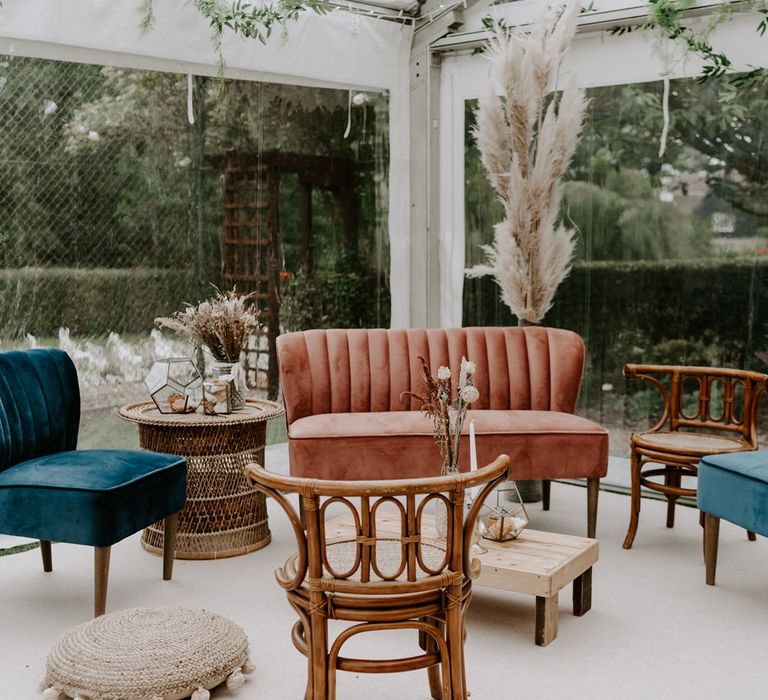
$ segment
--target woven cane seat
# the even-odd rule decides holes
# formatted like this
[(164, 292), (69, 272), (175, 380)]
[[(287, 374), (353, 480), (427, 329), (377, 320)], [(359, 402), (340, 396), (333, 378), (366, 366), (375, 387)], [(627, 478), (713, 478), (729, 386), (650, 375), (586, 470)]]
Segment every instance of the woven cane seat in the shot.
[(232, 690), (243, 684), (244, 674), (250, 672), (248, 641), (242, 628), (226, 618), (202, 609), (162, 607), (130, 609), (105, 615), (79, 626), (64, 636), (51, 650), (47, 659), (46, 677), (44, 682), (46, 699), (64, 696), (92, 700), (176, 700), (192, 696), (193, 700), (209, 700), (209, 689), (225, 682)]
[(634, 443), (641, 448), (666, 452), (683, 453), (696, 456), (702, 456), (712, 454), (750, 449), (742, 440), (701, 433), (674, 431), (676, 432), (654, 432), (638, 433), (634, 435)]
[[(372, 554), (379, 572), (389, 580), (402, 581), (406, 580), (404, 572), (392, 579), (404, 565), (404, 546), (400, 539), (390, 538), (377, 538), (375, 548)], [(328, 563), (339, 576), (355, 568), (354, 573), (348, 577), (351, 581), (360, 581), (360, 571), (358, 555), (359, 546), (354, 539), (345, 539), (331, 542), (326, 545), (326, 554)], [(442, 570), (445, 557), (445, 548), (436, 543), (422, 542), (420, 546), (422, 560), (425, 566), (433, 570)], [(419, 568), (416, 575), (417, 580), (430, 576)], [(371, 574), (371, 581), (384, 580), (372, 569)]]

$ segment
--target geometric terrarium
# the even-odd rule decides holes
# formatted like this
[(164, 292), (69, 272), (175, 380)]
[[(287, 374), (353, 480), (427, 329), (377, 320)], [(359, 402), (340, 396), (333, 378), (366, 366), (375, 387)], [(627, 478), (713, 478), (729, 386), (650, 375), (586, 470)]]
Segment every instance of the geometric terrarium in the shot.
[(155, 404), (161, 413), (182, 413), (195, 411), (202, 400), (202, 391), (203, 379), (193, 361), (188, 358), (168, 358), (154, 362), (144, 382)]
[(481, 508), (479, 516), (479, 529), (482, 537), (500, 542), (515, 539), (521, 534), (528, 524), (528, 516), (515, 482), (510, 480), (502, 483), (491, 492)]

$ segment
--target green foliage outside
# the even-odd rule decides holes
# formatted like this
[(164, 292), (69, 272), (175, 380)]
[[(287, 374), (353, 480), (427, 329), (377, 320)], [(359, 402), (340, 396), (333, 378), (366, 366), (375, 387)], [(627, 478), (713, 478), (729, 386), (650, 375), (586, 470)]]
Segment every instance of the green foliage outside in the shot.
[[(621, 370), (625, 363), (679, 364), (740, 367), (768, 372), (768, 355), (759, 357), (768, 346), (768, 260), (751, 258), (746, 260), (658, 261), (578, 263), (558, 291), (553, 307), (543, 320), (542, 325), (574, 330), (584, 338), (588, 353), (580, 411), (606, 423), (636, 425), (638, 420), (659, 414), (655, 390), (647, 391), (641, 382), (625, 384)], [(464, 319), (471, 318), (473, 325), (515, 325), (515, 319), (499, 300), (495, 284), (489, 279), (465, 281)]]
[[(734, 80), (711, 78), (702, 84), (693, 79), (671, 81), (670, 128), (665, 156), (658, 156), (662, 127), (661, 82), (589, 89), (590, 105), (582, 138), (564, 185), (562, 215), (577, 232), (576, 262), (570, 275), (564, 282), (542, 324), (575, 330), (585, 338), (588, 357), (579, 411), (609, 425), (631, 429), (661, 415), (659, 393), (640, 382), (625, 383), (621, 373), (624, 363), (723, 365), (768, 371), (768, 166), (768, 83), (740, 90)], [(466, 266), (482, 260), (480, 244), (489, 242), (501, 214), (470, 134), (474, 121), (472, 101), (466, 105)], [(516, 325), (516, 320), (500, 300), (497, 286), (488, 279), (464, 280), (463, 325)]]
[(0, 270), (0, 338), (17, 338), (29, 335), (55, 337), (61, 327), (69, 328), (73, 336), (98, 336), (111, 332), (136, 334), (148, 332), (153, 326), (154, 318), (167, 313), (169, 309), (181, 308), (184, 302), (194, 300), (196, 293), (193, 278), (184, 270), (144, 268), (112, 269), (23, 268)]
[[(155, 316), (169, 314), (185, 301), (195, 302), (221, 281), (222, 189), (222, 157), (232, 151), (255, 153), (271, 150), (354, 159), (359, 165), (355, 186), (359, 207), (355, 274), (369, 280), (388, 268), (386, 224), (387, 100), (383, 95), (366, 94), (364, 105), (353, 108), (350, 137), (346, 138), (348, 91), (195, 78), (195, 87), (203, 118), (188, 124), (186, 76), (4, 56), (0, 58), (0, 332), (3, 337), (55, 334), (59, 325), (69, 325), (73, 334), (102, 335), (110, 330), (148, 333)], [(318, 275), (337, 272), (339, 256), (346, 253), (341, 216), (330, 196), (317, 187), (313, 196), (314, 268)], [(301, 266), (297, 181), (286, 175), (281, 192), (282, 269), (294, 274)], [(376, 308), (382, 293), (378, 287), (357, 286)], [(335, 319), (337, 325), (354, 325), (361, 315), (351, 310), (350, 315)], [(319, 286), (329, 298), (339, 296), (328, 284)], [(329, 303), (328, 307), (345, 314), (348, 306)]]
[[(734, 231), (725, 237), (765, 237), (768, 230), (768, 141), (764, 130), (768, 119), (768, 82), (741, 92), (730, 81), (711, 79), (703, 84), (691, 79), (672, 81), (670, 100), (671, 123), (665, 156), (659, 158), (659, 143), (663, 125), (660, 82), (597, 88), (587, 91), (590, 102), (585, 129), (564, 186), (563, 217), (577, 230), (577, 260), (643, 260), (694, 259), (727, 254), (727, 248), (713, 242), (712, 215), (720, 213), (732, 220)], [(501, 219), (501, 210), (489, 185), (472, 137), (475, 101), (466, 102), (466, 266), (482, 261), (480, 245), (491, 240), (493, 224)]]
[(374, 271), (358, 269), (342, 260), (337, 270), (317, 272), (309, 276), (304, 269), (292, 276), (284, 286), (284, 298), (281, 310), (281, 323), (287, 331), (315, 328), (375, 328), (390, 327), (390, 295), (386, 280), (380, 278)]

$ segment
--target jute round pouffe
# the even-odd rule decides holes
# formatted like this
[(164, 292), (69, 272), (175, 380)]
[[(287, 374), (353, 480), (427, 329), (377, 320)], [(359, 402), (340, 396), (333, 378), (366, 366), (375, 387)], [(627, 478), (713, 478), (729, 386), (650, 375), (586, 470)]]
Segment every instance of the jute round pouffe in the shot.
[(131, 609), (108, 614), (81, 625), (67, 634), (53, 647), (48, 656), (44, 695), (47, 700), (58, 698), (62, 695), (83, 700), (180, 700), (191, 696), (192, 700), (209, 700), (209, 690), (225, 681), (231, 690), (240, 687), (245, 679), (243, 674), (253, 670), (248, 657), (248, 641), (242, 628), (226, 618), (202, 609), (160, 607)]

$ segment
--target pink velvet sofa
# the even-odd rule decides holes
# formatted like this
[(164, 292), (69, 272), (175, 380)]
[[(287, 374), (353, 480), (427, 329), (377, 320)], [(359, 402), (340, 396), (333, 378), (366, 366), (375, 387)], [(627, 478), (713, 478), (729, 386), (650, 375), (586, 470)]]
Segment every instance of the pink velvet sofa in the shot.
[[(287, 418), (291, 475), (346, 480), (397, 478), (438, 474), (442, 461), (434, 441), (431, 421), (421, 413), (418, 401), (400, 396), (405, 391), (423, 392), (424, 386), (419, 356), (425, 359), (434, 373), (439, 365), (449, 366), (456, 377), (462, 356), (476, 363), (475, 383), (481, 395), (468, 415), (465, 431), (474, 417), (479, 465), (490, 463), (501, 453), (509, 454), (515, 479), (544, 479), (544, 509), (549, 507), (549, 480), (561, 478), (586, 478), (588, 486), (588, 535), (594, 537), (599, 481), (607, 472), (608, 434), (602, 426), (574, 414), (585, 362), (583, 339), (571, 331), (539, 327), (487, 328), (382, 330), (313, 330), (282, 335), (277, 340), (279, 367)], [(468, 465), (468, 438), (463, 438), (459, 463)]]

